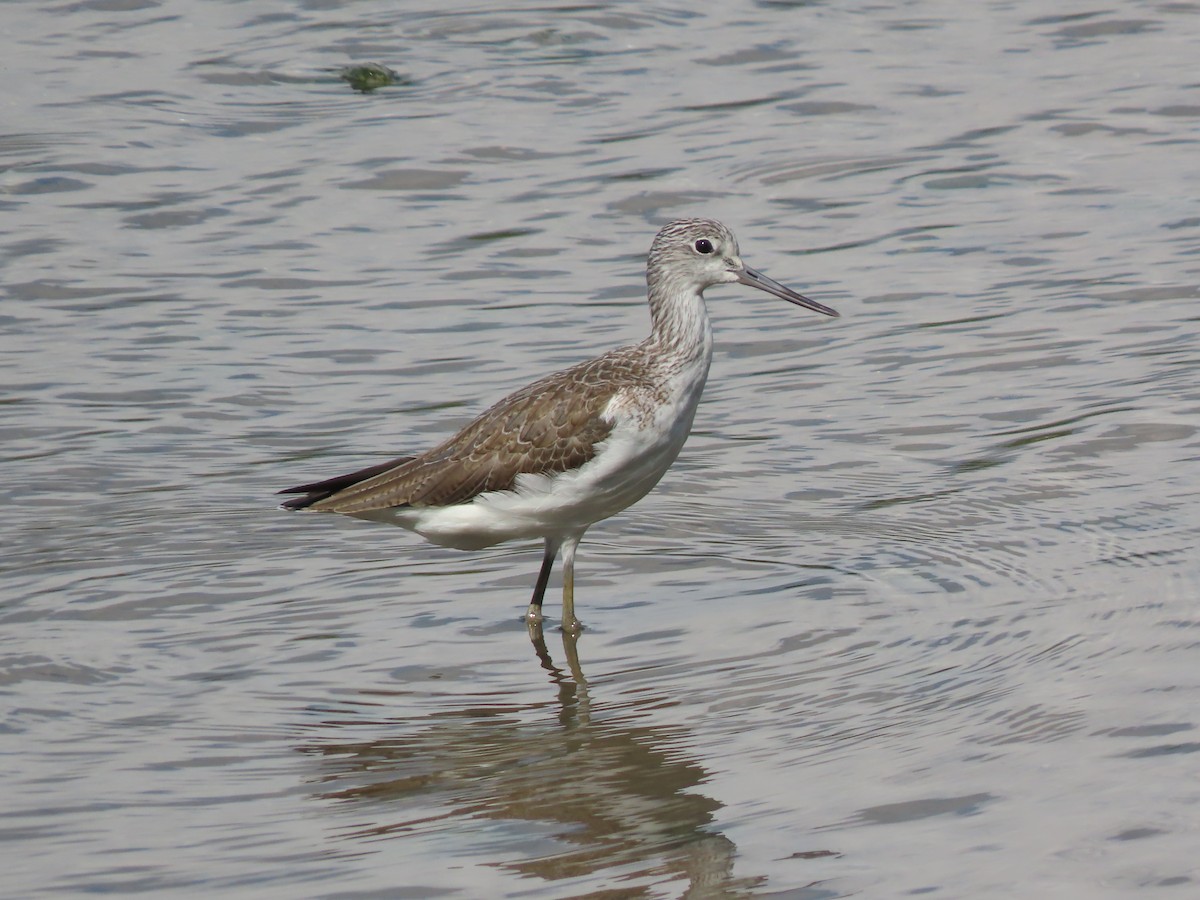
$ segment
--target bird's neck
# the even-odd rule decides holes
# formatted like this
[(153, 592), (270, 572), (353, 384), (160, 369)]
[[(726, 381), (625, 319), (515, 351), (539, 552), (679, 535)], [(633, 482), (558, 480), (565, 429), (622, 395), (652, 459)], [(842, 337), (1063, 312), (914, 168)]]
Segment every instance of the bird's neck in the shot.
[(701, 291), (689, 284), (650, 281), (649, 300), (653, 327), (649, 342), (654, 345), (658, 353), (687, 360), (703, 361), (705, 369), (712, 353), (712, 331), (706, 307)]

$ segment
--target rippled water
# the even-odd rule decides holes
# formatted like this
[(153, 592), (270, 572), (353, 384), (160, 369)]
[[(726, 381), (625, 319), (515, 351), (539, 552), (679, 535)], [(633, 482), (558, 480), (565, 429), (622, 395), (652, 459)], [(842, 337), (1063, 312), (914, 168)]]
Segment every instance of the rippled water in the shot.
[[(921, 2), (529, 5), (494, 13), (488, 4), (96, 2), (6, 5), (0, 361), (4, 519), (0, 670), (5, 699), (2, 879), (9, 896), (158, 893), (249, 896), (960, 897), (1193, 897), (1197, 888), (1200, 527), (1197, 342), (1200, 325), (1200, 5)], [(521, 618), (541, 555), (535, 545), (458, 555), (381, 525), (276, 512), (274, 490), (427, 445), (527, 379), (644, 334), (643, 254), (662, 221), (698, 213), (730, 223), (750, 264), (844, 313), (831, 322), (737, 288), (710, 291), (718, 352), (691, 442), (656, 493), (588, 534), (579, 561), (580, 643), (530, 647)], [(336, 78), (340, 66), (371, 60), (397, 70), (401, 83), (363, 95)]]

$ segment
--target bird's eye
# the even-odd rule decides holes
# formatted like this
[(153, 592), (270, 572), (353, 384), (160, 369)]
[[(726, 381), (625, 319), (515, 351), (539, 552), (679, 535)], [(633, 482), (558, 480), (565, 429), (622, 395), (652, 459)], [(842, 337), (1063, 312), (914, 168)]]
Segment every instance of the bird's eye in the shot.
[(712, 253), (714, 249), (710, 240), (701, 238), (697, 240), (693, 246), (698, 253), (707, 255)]

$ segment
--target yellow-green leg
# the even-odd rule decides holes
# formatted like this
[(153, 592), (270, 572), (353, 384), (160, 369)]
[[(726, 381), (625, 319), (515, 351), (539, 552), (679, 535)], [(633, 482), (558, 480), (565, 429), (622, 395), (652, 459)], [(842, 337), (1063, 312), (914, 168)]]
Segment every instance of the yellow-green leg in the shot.
[(582, 626), (575, 614), (574, 605), (574, 563), (576, 550), (583, 535), (583, 531), (566, 537), (562, 540), (563, 566), (563, 582), (562, 625), (564, 632), (576, 635), (582, 630)]

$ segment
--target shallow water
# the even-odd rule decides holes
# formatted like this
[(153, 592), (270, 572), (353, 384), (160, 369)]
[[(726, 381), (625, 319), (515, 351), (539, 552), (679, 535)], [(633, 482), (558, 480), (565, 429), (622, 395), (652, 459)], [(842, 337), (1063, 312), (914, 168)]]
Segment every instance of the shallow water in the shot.
[[(530, 5), (495, 13), (485, 4), (143, 2), (7, 5), (0, 359), (4, 519), (0, 667), (4, 704), (3, 892), (14, 897), (91, 893), (255, 896), (1060, 897), (1195, 896), (1198, 813), (1200, 388), (1195, 374), (1200, 300), (1200, 6), (1190, 3), (1068, 4), (1051, 16), (1040, 3)], [(832, 322), (737, 287), (709, 291), (718, 351), (691, 441), (658, 490), (589, 534), (580, 553), (577, 596), (587, 629), (575, 648), (554, 631), (532, 648), (520, 618), (541, 557), (536, 545), (454, 554), (379, 525), (276, 512), (274, 490), (427, 445), (528, 379), (644, 334), (643, 254), (661, 222), (700, 213), (731, 224), (751, 265), (843, 312)], [(402, 83), (362, 95), (335, 77), (339, 66), (370, 60), (393, 67)]]

